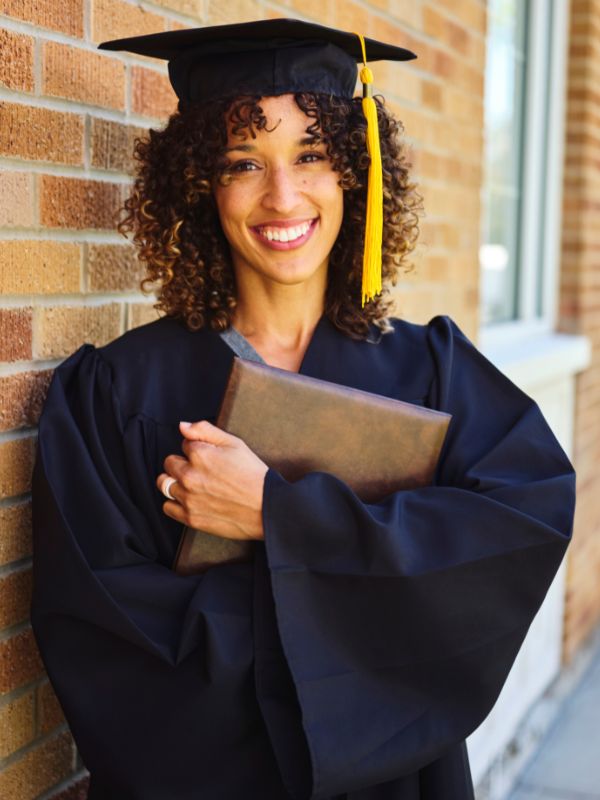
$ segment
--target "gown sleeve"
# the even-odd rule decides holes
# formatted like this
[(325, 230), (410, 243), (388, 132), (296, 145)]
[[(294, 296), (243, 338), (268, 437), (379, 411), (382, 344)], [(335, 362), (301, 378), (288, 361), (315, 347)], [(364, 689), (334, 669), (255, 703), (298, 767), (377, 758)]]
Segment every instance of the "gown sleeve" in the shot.
[(376, 503), (365, 504), (337, 476), (314, 471), (291, 483), (271, 468), (266, 475), (263, 499), (264, 544), (280, 638), (299, 700), (312, 768), (312, 798), (322, 798), (375, 785), (419, 770), (464, 739), (489, 715), (532, 621), (561, 562), (572, 533), (575, 498), (575, 472), (535, 402), (490, 363), (447, 316), (437, 316), (427, 325), (426, 340), (434, 366), (429, 405), (453, 415), (432, 486), (394, 492)]
[(32, 628), (49, 677), (97, 791), (89, 797), (142, 797), (146, 800), (196, 796), (199, 779), (210, 795), (212, 785), (228, 786), (235, 776), (223, 773), (223, 752), (235, 752), (241, 774), (253, 775), (264, 766), (247, 679), (252, 670), (251, 606), (252, 600), (252, 566), (247, 564), (225, 565), (202, 575), (180, 576), (171, 570), (169, 561), (158, 552), (157, 543), (170, 529), (175, 549), (180, 531), (162, 512), (162, 498), (156, 489), (153, 460), (142, 456), (142, 446), (128, 449), (126, 436), (139, 420), (123, 419), (109, 364), (91, 345), (85, 345), (56, 369), (39, 425), (38, 449), (33, 480), (34, 582), (31, 609)]

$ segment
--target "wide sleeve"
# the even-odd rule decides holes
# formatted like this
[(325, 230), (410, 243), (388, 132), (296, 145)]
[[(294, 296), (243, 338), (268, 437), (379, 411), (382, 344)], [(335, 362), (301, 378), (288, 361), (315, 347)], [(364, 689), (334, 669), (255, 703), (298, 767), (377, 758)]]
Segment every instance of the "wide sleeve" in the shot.
[(199, 769), (204, 787), (228, 784), (221, 767), (222, 752), (237, 747), (240, 769), (251, 774), (263, 756), (255, 751), (251, 733), (256, 728), (245, 687), (252, 670), (251, 612), (252, 568), (249, 564), (226, 565), (201, 575), (181, 576), (172, 571), (164, 548), (157, 544), (171, 536), (174, 551), (180, 531), (162, 512), (152, 457), (142, 451), (152, 443), (137, 434), (146, 421), (137, 417), (124, 418), (114, 386), (111, 367), (97, 350), (86, 344), (56, 369), (41, 418), (33, 485), (34, 554), (31, 623), (42, 658), (87, 769), (105, 793), (95, 796), (160, 798), (196, 796)]
[(484, 720), (497, 698), (530, 625), (561, 562), (571, 536), (575, 502), (575, 472), (534, 401), (491, 364), (447, 316), (436, 316), (426, 327), (425, 361), (435, 364), (429, 405), (453, 414), (433, 485), (396, 492), (373, 504), (363, 503), (337, 476), (315, 471), (292, 483), (271, 468), (266, 475), (263, 500), (264, 542), (279, 634), (299, 700), (312, 768), (312, 798), (321, 798), (374, 785), (417, 771), (463, 740)]

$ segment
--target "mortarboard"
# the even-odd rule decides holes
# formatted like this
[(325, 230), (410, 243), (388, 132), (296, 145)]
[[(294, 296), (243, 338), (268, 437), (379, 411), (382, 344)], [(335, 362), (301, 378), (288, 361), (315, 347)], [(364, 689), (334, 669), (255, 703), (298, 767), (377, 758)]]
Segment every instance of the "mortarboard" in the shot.
[(371, 92), (372, 74), (366, 65), (368, 52), (369, 61), (384, 60), (406, 61), (417, 57), (414, 53), (404, 48), (365, 38), (361, 35), (293, 19), (274, 19), (235, 24), (172, 31), (107, 41), (100, 44), (99, 49), (120, 50), (167, 60), (170, 81), (179, 99), (186, 102), (204, 103), (212, 100), (249, 94), (267, 96), (304, 92), (322, 93), (350, 99), (355, 95), (357, 61), (365, 64), (359, 75), (363, 84), (363, 107), (367, 122), (367, 146), (371, 160), (369, 169), (362, 298), (363, 303), (381, 291), (381, 256), (383, 205), (382, 171), (376, 108)]

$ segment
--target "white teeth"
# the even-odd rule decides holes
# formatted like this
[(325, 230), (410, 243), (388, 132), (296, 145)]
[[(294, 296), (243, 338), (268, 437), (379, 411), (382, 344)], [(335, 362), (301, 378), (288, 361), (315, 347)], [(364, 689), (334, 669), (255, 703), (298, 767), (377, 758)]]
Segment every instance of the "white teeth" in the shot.
[(258, 229), (261, 235), (265, 237), (269, 241), (273, 241), (290, 242), (295, 240), (306, 234), (312, 224), (309, 221), (296, 226), (288, 228), (260, 228)]

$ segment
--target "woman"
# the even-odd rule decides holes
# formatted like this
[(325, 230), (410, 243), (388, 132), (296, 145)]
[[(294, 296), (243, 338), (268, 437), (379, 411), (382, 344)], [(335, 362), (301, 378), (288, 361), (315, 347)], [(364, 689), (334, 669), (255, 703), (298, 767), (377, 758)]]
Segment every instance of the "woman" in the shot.
[[(165, 316), (98, 349), (85, 344), (56, 370), (42, 418), (34, 480), (35, 571), (32, 624), (46, 667), (91, 777), (90, 800), (346, 798), (352, 800), (463, 800), (474, 796), (464, 740), (489, 714), (572, 536), (575, 473), (535, 403), (482, 356), (448, 316), (436, 316), (426, 326), (386, 317), (385, 294), (362, 303), (361, 275), (367, 196), (367, 125), (351, 77), (361, 51), (352, 34), (279, 20), (217, 29), (176, 32), (115, 43), (115, 47), (170, 58), (169, 71), (181, 105), (166, 127), (137, 145), (139, 170), (122, 229), (132, 230)], [(239, 440), (213, 426), (234, 354), (228, 341), (279, 367), (448, 412), (453, 414), (433, 485), (394, 493), (377, 503), (362, 503), (343, 481), (323, 471), (289, 483)], [(398, 141), (399, 126), (378, 100), (384, 195), (383, 280), (389, 285), (415, 240), (418, 203)], [(170, 569), (184, 523), (222, 537), (254, 540), (253, 558), (184, 577)], [(368, 42), (371, 57), (410, 58), (408, 51)]]

